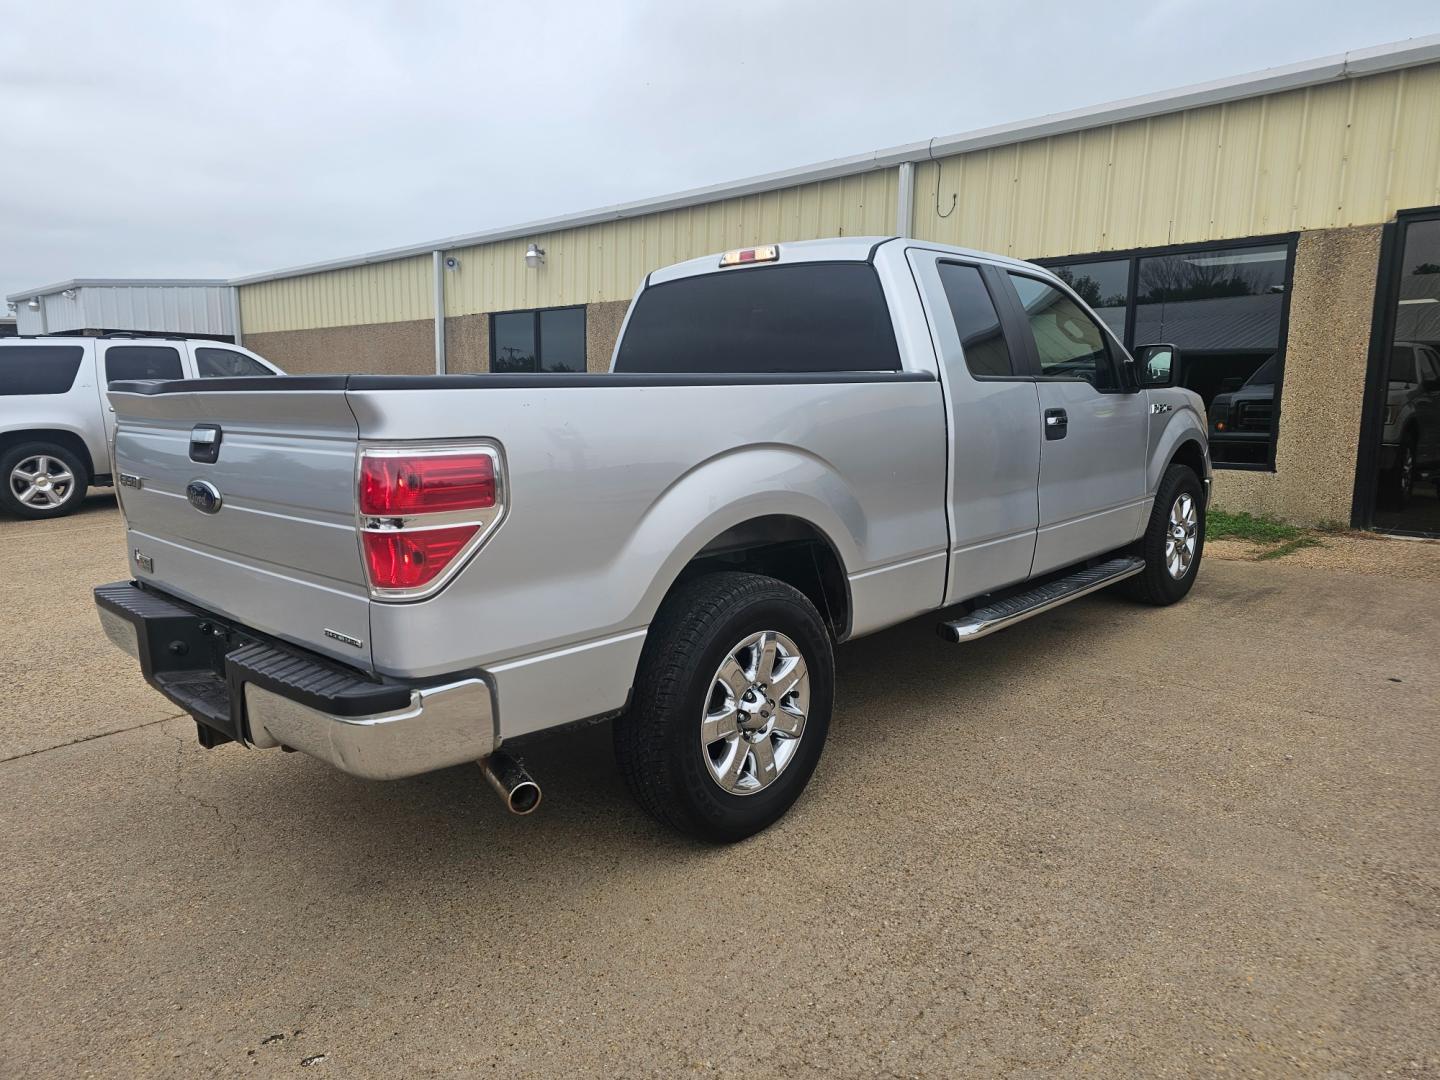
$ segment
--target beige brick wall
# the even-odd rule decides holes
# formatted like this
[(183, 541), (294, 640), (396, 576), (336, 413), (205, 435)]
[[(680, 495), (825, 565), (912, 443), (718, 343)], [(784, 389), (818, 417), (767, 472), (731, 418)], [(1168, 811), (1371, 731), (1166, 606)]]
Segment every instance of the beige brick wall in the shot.
[(487, 372), (489, 365), (489, 314), (474, 314), (446, 318), (446, 372), (454, 374)]
[(426, 374), (434, 372), (434, 323), (430, 320), (412, 321), (245, 334), (243, 344), (291, 374), (327, 374), (356, 372), (372, 374)]
[(586, 336), (587, 370), (593, 373), (608, 372), (612, 354), (630, 301), (616, 301), (588, 304), (586, 310)]
[(1214, 503), (1221, 509), (1271, 515), (1298, 524), (1349, 523), (1382, 227), (1376, 226), (1308, 231), (1299, 235), (1291, 299), (1275, 471), (1271, 473), (1216, 469)]

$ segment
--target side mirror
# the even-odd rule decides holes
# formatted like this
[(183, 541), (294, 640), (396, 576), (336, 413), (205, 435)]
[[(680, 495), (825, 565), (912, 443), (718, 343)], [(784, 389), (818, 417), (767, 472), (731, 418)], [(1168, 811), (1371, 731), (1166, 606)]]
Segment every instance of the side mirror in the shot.
[(1172, 344), (1150, 344), (1137, 347), (1134, 354), (1136, 375), (1141, 388), (1163, 388), (1178, 385), (1180, 377), (1180, 350)]

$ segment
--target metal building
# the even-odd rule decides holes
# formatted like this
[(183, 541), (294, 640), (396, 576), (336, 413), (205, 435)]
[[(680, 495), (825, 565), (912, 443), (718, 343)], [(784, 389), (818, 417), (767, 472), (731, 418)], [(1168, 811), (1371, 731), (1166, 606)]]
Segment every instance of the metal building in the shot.
[(7, 304), (14, 312), (19, 335), (89, 332), (98, 333), (117, 331), (148, 333), (170, 333), (232, 339), (236, 332), (238, 305), (235, 287), (223, 279), (75, 279), (6, 296)]
[(1217, 462), (1216, 504), (1295, 520), (1440, 531), (1440, 498), (1422, 481), (1420, 518), (1393, 498), (1405, 432), (1398, 427), (1391, 360), (1409, 369), (1418, 397), (1440, 335), (1426, 306), (1440, 301), (1440, 43), (1437, 35), (1102, 106), (901, 146), (803, 168), (624, 205), (237, 279), (239, 321), (246, 343), (291, 371), (605, 370), (626, 305), (647, 272), (667, 263), (739, 246), (838, 235), (910, 235), (1042, 261), (1060, 269), (1130, 345), (1161, 339), (1179, 344), (1186, 357), (1186, 380), (1208, 403)]

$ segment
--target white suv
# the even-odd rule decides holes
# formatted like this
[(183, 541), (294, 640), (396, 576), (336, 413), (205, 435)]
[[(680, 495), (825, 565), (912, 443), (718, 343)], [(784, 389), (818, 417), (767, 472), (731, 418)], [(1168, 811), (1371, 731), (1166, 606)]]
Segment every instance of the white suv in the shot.
[(87, 337), (50, 336), (0, 339), (0, 510), (24, 518), (58, 517), (76, 510), (90, 485), (111, 485), (108, 445), (115, 422), (104, 393), (108, 383), (117, 380), (271, 376), (284, 373), (246, 348), (205, 339), (127, 336)]

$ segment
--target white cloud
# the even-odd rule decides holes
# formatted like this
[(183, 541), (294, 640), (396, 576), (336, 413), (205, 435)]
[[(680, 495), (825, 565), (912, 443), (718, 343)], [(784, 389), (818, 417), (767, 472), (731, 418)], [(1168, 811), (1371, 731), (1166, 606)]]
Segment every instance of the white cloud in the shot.
[(1372, 6), (1280, 0), (1264, 5), (1231, 2), (1011, 3), (732, 0), (724, 5), (647, 0), (626, 3), (398, 3), (298, 0), (187, 4), (90, 0), (53, 4), (0, 2), (0, 294), (74, 276), (229, 276), (576, 211), (1389, 41), (1435, 29), (1432, 0)]

